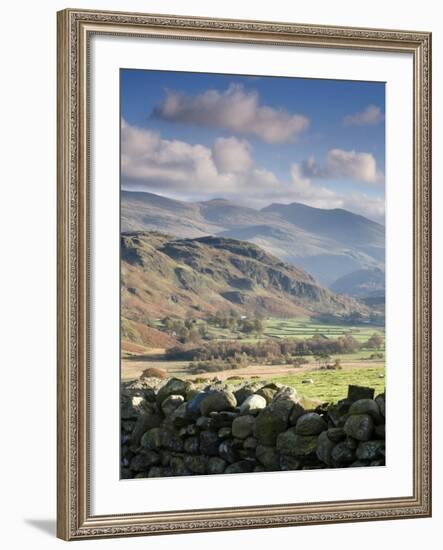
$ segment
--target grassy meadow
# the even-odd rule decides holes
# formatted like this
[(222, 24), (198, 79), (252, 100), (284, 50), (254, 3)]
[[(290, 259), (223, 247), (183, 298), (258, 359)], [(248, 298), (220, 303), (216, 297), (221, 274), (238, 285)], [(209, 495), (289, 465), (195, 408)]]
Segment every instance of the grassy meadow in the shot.
[[(342, 337), (350, 336), (358, 342), (359, 348), (349, 353), (338, 353), (329, 355), (321, 360), (318, 355), (304, 355), (302, 365), (296, 365), (289, 362), (276, 360), (264, 362), (258, 362), (250, 358), (231, 369), (221, 367), (219, 371), (195, 374), (195, 366), (199, 362), (190, 360), (176, 360), (166, 357), (167, 350), (158, 347), (154, 349), (142, 346), (133, 352), (127, 350), (122, 353), (122, 375), (124, 380), (137, 377), (147, 368), (160, 368), (169, 376), (194, 379), (203, 378), (210, 379), (216, 377), (233, 383), (241, 379), (256, 379), (272, 381), (295, 387), (302, 394), (309, 398), (332, 402), (346, 397), (348, 384), (368, 386), (374, 388), (376, 393), (384, 391), (385, 383), (384, 344), (377, 349), (366, 347), (366, 343), (376, 333), (384, 339), (384, 329), (378, 326), (319, 323), (316, 319), (301, 318), (283, 319), (271, 318), (262, 320), (259, 332), (246, 333), (237, 325), (227, 327), (215, 326), (202, 320), (193, 320), (194, 328), (205, 328), (205, 337), (211, 344), (236, 342), (240, 344), (259, 345), (267, 342), (305, 340), (318, 338), (334, 341)], [(151, 326), (165, 334), (171, 335), (163, 321), (157, 320)], [(328, 370), (325, 365), (334, 364), (338, 359), (340, 367)]]

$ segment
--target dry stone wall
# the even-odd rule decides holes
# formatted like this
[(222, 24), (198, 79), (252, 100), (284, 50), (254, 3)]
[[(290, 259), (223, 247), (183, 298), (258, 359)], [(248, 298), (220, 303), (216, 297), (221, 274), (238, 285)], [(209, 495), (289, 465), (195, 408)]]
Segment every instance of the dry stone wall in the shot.
[(121, 478), (135, 478), (293, 470), (371, 466), (385, 465), (385, 394), (374, 397), (372, 389), (349, 386), (348, 397), (334, 404), (323, 404), (309, 409), (294, 388), (278, 384), (262, 382), (244, 382), (237, 385), (227, 385), (218, 381), (205, 385), (175, 378), (164, 381), (150, 378), (123, 384), (121, 395)]

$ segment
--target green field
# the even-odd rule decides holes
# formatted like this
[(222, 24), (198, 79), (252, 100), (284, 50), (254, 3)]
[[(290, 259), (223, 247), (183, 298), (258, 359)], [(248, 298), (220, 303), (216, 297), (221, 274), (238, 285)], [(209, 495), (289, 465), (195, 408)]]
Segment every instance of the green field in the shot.
[[(252, 361), (248, 364), (232, 370), (219, 368), (226, 375), (221, 378), (232, 376), (259, 378), (277, 382), (294, 387), (301, 395), (324, 402), (333, 402), (346, 397), (349, 384), (373, 387), (376, 393), (383, 393), (385, 385), (384, 349), (369, 349), (364, 347), (365, 342), (376, 332), (384, 336), (384, 328), (379, 326), (359, 325), (339, 325), (322, 323), (304, 316), (304, 318), (283, 319), (271, 318), (263, 320), (263, 329), (259, 335), (254, 333), (246, 334), (237, 328), (222, 328), (199, 319), (195, 321), (195, 326), (204, 325), (211, 341), (237, 341), (253, 343), (270, 339), (309, 339), (319, 335), (334, 340), (349, 334), (363, 346), (354, 352), (345, 354), (335, 354), (325, 359), (306, 354), (304, 368), (291, 370), (292, 365), (285, 362), (283, 357), (277, 357), (278, 364), (268, 361), (262, 364)], [(130, 373), (138, 372), (149, 366), (165, 369), (169, 376), (188, 377), (196, 376), (190, 372), (193, 362), (178, 360), (174, 361), (166, 360), (161, 356), (149, 357), (144, 361), (133, 355), (128, 359), (127, 365)], [(327, 363), (333, 364), (338, 358), (343, 369), (329, 370), (319, 368)], [(155, 326), (161, 330), (166, 330), (161, 321), (156, 321)], [(308, 379), (311, 383), (302, 383)]]
[[(338, 371), (313, 371), (284, 376), (266, 378), (267, 381), (278, 382), (295, 388), (301, 395), (324, 402), (335, 402), (346, 397), (349, 385), (355, 385), (366, 386), (375, 389), (375, 396), (385, 390), (385, 367), (370, 367), (368, 368), (357, 368)], [(313, 383), (303, 383), (303, 380), (312, 380)]]
[(384, 329), (378, 326), (362, 325), (346, 325), (322, 324), (308, 318), (280, 319), (271, 318), (265, 322), (264, 337), (309, 339), (317, 335), (322, 335), (334, 339), (347, 334), (351, 335), (360, 342), (364, 342), (368, 340), (374, 332), (378, 332), (384, 336)]
[[(322, 335), (328, 338), (335, 339), (346, 334), (351, 335), (360, 343), (368, 340), (373, 334), (377, 332), (384, 336), (384, 328), (379, 326), (363, 325), (341, 325), (320, 323), (315, 320), (308, 317), (300, 317), (289, 319), (271, 318), (263, 320), (264, 330), (260, 336), (251, 334), (247, 335), (239, 330), (233, 329), (222, 328), (207, 324), (207, 332), (211, 339), (218, 340), (235, 340), (240, 339), (246, 342), (253, 343), (268, 338), (287, 338), (308, 339), (318, 335)], [(153, 325), (160, 330), (164, 330), (163, 324), (160, 320), (156, 320)], [(196, 320), (196, 326), (203, 324), (203, 320)]]

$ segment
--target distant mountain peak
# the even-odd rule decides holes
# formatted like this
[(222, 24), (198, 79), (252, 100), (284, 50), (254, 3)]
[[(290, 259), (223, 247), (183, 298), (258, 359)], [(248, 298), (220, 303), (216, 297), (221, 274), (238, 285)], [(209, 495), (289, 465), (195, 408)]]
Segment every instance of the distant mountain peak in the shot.
[(178, 239), (205, 237), (209, 235), (237, 239), (253, 243), (280, 260), (304, 268), (323, 284), (329, 285), (342, 276), (360, 269), (375, 267), (384, 268), (385, 254), (385, 227), (364, 217), (341, 208), (331, 209), (321, 209), (296, 202), (285, 204), (275, 202), (260, 210), (232, 202), (222, 197), (217, 197), (205, 202), (182, 201), (147, 192), (123, 190), (121, 197), (121, 231), (158, 231), (174, 236)]

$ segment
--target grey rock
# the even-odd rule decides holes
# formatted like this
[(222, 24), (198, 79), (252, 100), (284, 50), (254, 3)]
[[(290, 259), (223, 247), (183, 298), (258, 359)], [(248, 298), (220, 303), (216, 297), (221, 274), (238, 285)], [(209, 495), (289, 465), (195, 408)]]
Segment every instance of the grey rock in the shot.
[(279, 400), (288, 400), (294, 402), (292, 403), (297, 403), (301, 400), (300, 399), (297, 392), (294, 388), (288, 386), (284, 386), (280, 388), (279, 388), (277, 392), (274, 397), (273, 402), (275, 402)]
[(217, 457), (210, 457), (207, 464), (207, 473), (210, 474), (220, 474), (224, 472), (227, 465), (226, 461), (221, 458)]
[(200, 407), (203, 400), (207, 397), (209, 393), (201, 391), (195, 395), (191, 400), (187, 401), (186, 406), (186, 415), (188, 419), (197, 420), (200, 416)]
[(375, 424), (379, 424), (382, 420), (382, 416), (378, 405), (375, 400), (367, 399), (362, 399), (354, 402), (351, 406), (349, 410), (349, 415), (360, 414), (367, 414), (371, 416)]
[(302, 405), (298, 403), (295, 403), (293, 407), (290, 415), (289, 422), (292, 426), (296, 425), (299, 418), (306, 412)]
[(213, 427), (213, 422), (211, 418), (204, 416), (200, 416), (196, 421), (196, 426), (201, 430), (207, 430)]
[(152, 478), (153, 477), (165, 477), (166, 473), (165, 468), (160, 466), (154, 466), (150, 468), (148, 475), (148, 477)]
[(255, 394), (258, 389), (260, 388), (260, 384), (249, 384), (238, 387), (234, 392), (237, 402), (237, 406), (241, 406), (247, 398)]
[(346, 421), (344, 426), (344, 430), (347, 435), (356, 439), (360, 441), (366, 441), (370, 440), (372, 435), (374, 424), (371, 416), (364, 414), (357, 415), (350, 415)]
[(225, 439), (231, 437), (232, 433), (231, 427), (223, 427), (218, 430), (217, 434), (220, 439)]
[(133, 473), (130, 469), (126, 467), (122, 467), (120, 470), (120, 478), (123, 479), (132, 479), (133, 477)]
[(271, 403), (278, 390), (275, 388), (267, 386), (265, 386), (257, 390), (256, 394), (264, 398), (265, 399), (267, 404)]
[(185, 456), (184, 462), (186, 467), (192, 472), (196, 474), (204, 474), (207, 472), (208, 460), (207, 456), (196, 455), (198, 456)]
[(139, 453), (132, 458), (130, 465), (130, 469), (136, 472), (147, 471), (150, 467), (154, 465), (159, 464), (160, 460), (159, 455), (154, 451), (146, 450)]
[(332, 425), (336, 427), (342, 427), (344, 423), (343, 419), (346, 419), (352, 401), (348, 400), (349, 399), (344, 399), (333, 405), (328, 407), (327, 416)]
[(216, 412), (218, 411), (212, 411), (209, 415), (211, 422), (211, 429), (217, 430), (223, 427), (230, 427), (235, 418), (239, 415), (235, 412), (225, 411)]
[(310, 412), (303, 415), (299, 417), (295, 428), (295, 432), (300, 435), (317, 435), (323, 431), (327, 430), (327, 424), (323, 418), (318, 414), (314, 412)]
[(196, 435), (200, 432), (195, 424), (190, 424), (186, 426), (186, 434), (191, 435)]
[(160, 426), (162, 419), (158, 414), (142, 413), (138, 418), (130, 438), (131, 445), (138, 446), (140, 442), (142, 435), (147, 431), (152, 428)]
[(200, 433), (200, 451), (203, 455), (213, 456), (218, 454), (218, 449), (220, 441), (216, 433), (209, 430), (205, 430)]
[(222, 459), (229, 463), (234, 463), (238, 458), (238, 452), (232, 440), (225, 440), (219, 445), (218, 452)]
[(134, 418), (132, 419), (126, 420), (122, 419), (121, 424), (121, 431), (124, 433), (128, 434), (132, 433), (136, 425), (136, 419)]
[(280, 469), (284, 471), (299, 470), (302, 468), (303, 462), (300, 458), (298, 458), (291, 456), (282, 454), (280, 457), (279, 461)]
[(329, 466), (332, 466), (333, 462), (332, 457), (332, 451), (335, 445), (335, 444), (329, 437), (327, 431), (324, 431), (318, 436), (316, 453), (319, 460)]
[(353, 437), (347, 436), (344, 441), (344, 444), (350, 449), (354, 450), (358, 447), (359, 441)]
[(256, 448), (258, 443), (256, 439), (253, 437), (247, 437), (244, 441), (243, 447), (246, 449), (254, 449)]
[(385, 419), (386, 409), (385, 394), (379, 394), (375, 399), (376, 402), (379, 408), (381, 414)]
[(184, 397), (186, 396), (187, 392), (193, 388), (193, 384), (189, 381), (183, 380), (176, 378), (171, 378), (158, 390), (156, 401), (159, 406), (169, 395), (180, 395)]
[(335, 442), (339, 442), (345, 439), (346, 435), (343, 428), (329, 428), (327, 431), (328, 436), (331, 441)]
[(289, 424), (289, 419), (292, 409), (294, 406), (294, 401), (286, 398), (277, 398), (277, 395), (270, 405), (269, 405), (258, 414), (254, 429), (254, 436), (262, 445), (274, 445), (278, 435), (286, 430)]
[(147, 431), (142, 437), (140, 442), (141, 446), (152, 450), (165, 449), (176, 452), (179, 452), (183, 450), (183, 442), (179, 435), (171, 429), (164, 427), (158, 427)]
[(196, 436), (191, 436), (184, 440), (184, 452), (193, 455), (198, 454), (200, 449), (199, 448), (199, 438)]
[(253, 431), (255, 423), (255, 418), (251, 415), (243, 415), (245, 416), (240, 416), (235, 419), (232, 424), (232, 434), (235, 438), (244, 439), (251, 435)]
[(187, 407), (186, 402), (184, 402), (176, 408), (168, 419), (173, 426), (178, 427), (182, 427), (186, 426), (192, 422), (192, 420), (188, 418), (187, 413)]
[(162, 448), (162, 428), (158, 427), (150, 428), (141, 438), (140, 443), (141, 446), (152, 450), (156, 450)]
[(161, 405), (161, 409), (163, 413), (167, 416), (171, 415), (184, 401), (184, 397), (181, 395), (176, 395), (172, 394), (167, 397), (162, 401)]
[(277, 441), (277, 449), (283, 454), (295, 457), (304, 457), (315, 456), (317, 445), (317, 441), (318, 437), (315, 435), (306, 436), (297, 434), (294, 427), (292, 427), (278, 436)]
[(279, 469), (279, 455), (275, 447), (271, 446), (258, 445), (256, 449), (256, 457), (259, 462), (264, 466), (266, 470), (270, 471), (274, 471)]
[(385, 454), (385, 440), (370, 440), (372, 441), (360, 442), (359, 444), (356, 453), (357, 458), (361, 460), (374, 460), (384, 458)]
[(200, 408), (201, 414), (204, 416), (208, 416), (210, 412), (217, 411), (228, 411), (233, 409), (236, 407), (237, 403), (236, 399), (233, 393), (225, 390), (215, 391), (208, 395), (201, 401)]
[(254, 394), (246, 398), (240, 406), (240, 414), (258, 414), (258, 412), (266, 407), (267, 403), (265, 398), (260, 395)]
[(334, 466), (339, 467), (345, 466), (351, 464), (355, 459), (355, 450), (351, 449), (343, 442), (338, 442), (334, 447), (331, 454), (332, 462)]
[(173, 476), (179, 476), (190, 475), (190, 471), (186, 466), (184, 460), (180, 457), (171, 457), (169, 464), (169, 467)]

